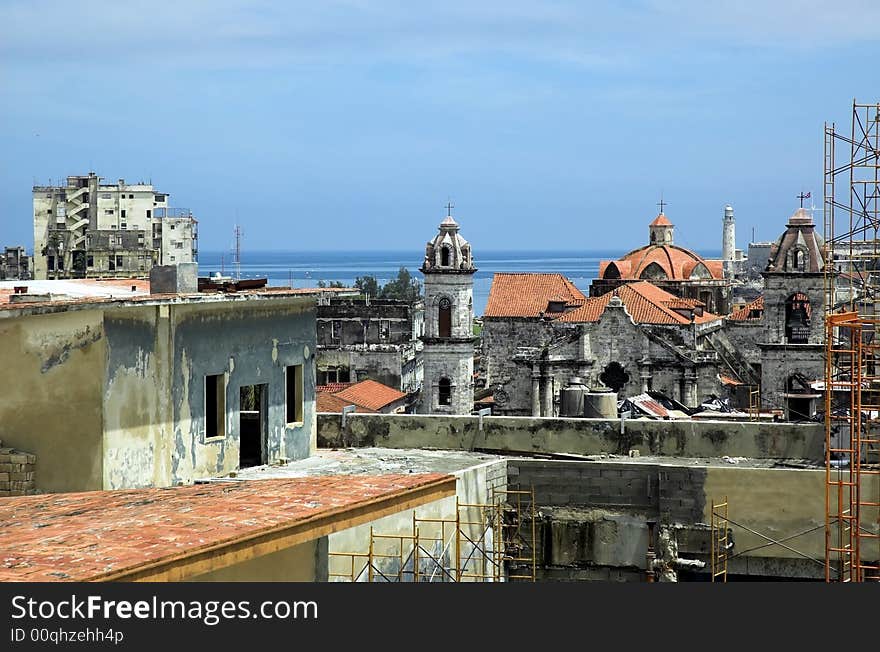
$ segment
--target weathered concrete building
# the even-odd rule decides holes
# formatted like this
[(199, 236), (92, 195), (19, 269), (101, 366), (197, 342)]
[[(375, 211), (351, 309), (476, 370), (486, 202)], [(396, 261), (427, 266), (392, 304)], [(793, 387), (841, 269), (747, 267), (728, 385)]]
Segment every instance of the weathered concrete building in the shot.
[(197, 260), (197, 222), (189, 210), (168, 208), (168, 194), (155, 190), (152, 184), (127, 184), (122, 178), (115, 184), (101, 184), (102, 178), (92, 172), (84, 176), (69, 176), (65, 185), (33, 186), (34, 279), (145, 276), (153, 266), (192, 262)]
[(722, 318), (705, 310), (700, 301), (679, 298), (644, 281), (626, 284), (600, 297), (586, 298), (565, 278), (557, 274), (496, 274), (483, 318), (481, 362), (487, 387), (494, 389), (494, 413), (506, 415), (558, 416), (561, 390), (573, 379), (580, 379), (592, 388), (607, 387), (623, 396), (658, 390), (691, 407), (697, 406), (704, 396), (720, 392), (719, 357), (710, 339), (720, 327)]
[[(3, 295), (9, 302), (0, 304), (0, 355), (8, 379), (0, 406), (0, 437), (6, 444), (37, 455), (36, 487), (42, 492), (168, 486), (232, 472), (244, 466), (309, 456), (315, 440), (314, 386), (315, 304), (314, 290), (266, 289), (227, 294), (217, 293), (146, 294), (113, 285), (102, 297), (59, 297), (55, 295)], [(96, 285), (107, 282), (79, 281)]]
[(476, 271), (470, 245), (459, 233), (459, 224), (449, 215), (441, 222), (438, 234), (427, 244), (424, 261), (421, 270), (425, 277), (424, 287), (425, 299), (425, 329), (421, 339), (423, 343), (424, 375), (420, 412), (427, 413), (469, 414), (473, 411), (474, 391), (473, 366), (474, 351), (473, 318), (473, 276)]
[(317, 342), (316, 371), (318, 384), (357, 382), (369, 378), (405, 392), (415, 392), (421, 387), (423, 375), (421, 336), (424, 330), (424, 308), (421, 303), (412, 305), (405, 301), (382, 299), (362, 299), (346, 297), (330, 297), (320, 300), (317, 310)]
[[(599, 269), (599, 276), (590, 286), (590, 297), (600, 296), (624, 284), (646, 280), (679, 298), (700, 300), (708, 311), (719, 314), (725, 314), (730, 311), (731, 291), (730, 279), (725, 277), (723, 260), (706, 260), (695, 252), (674, 244), (674, 224), (662, 212), (649, 224), (649, 244), (632, 251), (617, 261), (601, 261)], [(730, 219), (725, 222), (727, 247), (730, 246), (730, 227), (732, 220), (732, 209)]]
[(4, 253), (0, 254), (0, 280), (27, 280), (31, 278), (32, 260), (27, 254), (24, 247), (16, 246), (14, 247), (6, 246)]

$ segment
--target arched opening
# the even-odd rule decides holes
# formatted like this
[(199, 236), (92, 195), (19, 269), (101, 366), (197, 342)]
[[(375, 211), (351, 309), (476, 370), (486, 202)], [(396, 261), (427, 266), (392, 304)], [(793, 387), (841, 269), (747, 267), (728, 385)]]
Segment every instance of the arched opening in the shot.
[(443, 246), (441, 249), (441, 266), (450, 266), (450, 250), (448, 246)]
[(691, 272), (690, 277), (692, 279), (707, 279), (712, 278), (711, 272), (708, 269), (703, 263), (697, 263)]
[(640, 279), (667, 279), (668, 276), (665, 270), (656, 262), (653, 262), (646, 266), (640, 275)]
[(440, 300), (438, 307), (438, 337), (451, 337), (452, 315), (452, 306), (451, 302), (447, 297)]
[(793, 269), (797, 271), (804, 271), (806, 258), (805, 253), (802, 249), (795, 249), (793, 252)]
[(809, 298), (804, 293), (795, 293), (786, 300), (785, 309), (785, 338), (787, 343), (798, 344), (805, 344), (809, 342), (810, 330), (811, 306)]
[(438, 405), (445, 406), (451, 405), (451, 382), (449, 378), (444, 377), (439, 380), (438, 387)]
[(612, 360), (605, 368), (599, 378), (601, 382), (615, 392), (618, 392), (629, 382), (630, 376), (618, 362)]
[(617, 279), (621, 278), (621, 274), (619, 269), (616, 264), (612, 262), (606, 268), (603, 275), (603, 279)]

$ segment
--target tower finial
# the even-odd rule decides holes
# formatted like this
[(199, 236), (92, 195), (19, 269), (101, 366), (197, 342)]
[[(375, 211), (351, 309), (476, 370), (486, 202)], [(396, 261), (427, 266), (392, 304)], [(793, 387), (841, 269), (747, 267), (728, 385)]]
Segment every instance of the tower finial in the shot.
[(811, 198), (811, 192), (807, 192), (806, 195), (802, 190), (801, 193), (797, 196), (800, 201), (800, 208), (803, 208), (803, 200), (809, 198)]
[(446, 206), (445, 207), (447, 210), (447, 217), (451, 217), (452, 215), (452, 210), (454, 207), (454, 203), (453, 205), (451, 201), (448, 197), (448, 201)]
[(660, 203), (659, 201), (657, 205), (660, 207), (660, 214), (664, 213), (664, 207), (669, 204), (663, 200), (663, 194), (661, 190), (661, 198)]

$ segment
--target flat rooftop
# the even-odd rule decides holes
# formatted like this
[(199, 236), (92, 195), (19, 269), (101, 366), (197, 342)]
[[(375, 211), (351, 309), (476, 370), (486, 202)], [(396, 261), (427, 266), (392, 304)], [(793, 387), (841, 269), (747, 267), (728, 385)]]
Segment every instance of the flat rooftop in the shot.
[[(0, 281), (0, 318), (25, 314), (37, 314), (90, 308), (97, 305), (117, 304), (122, 305), (153, 305), (165, 303), (200, 303), (260, 300), (290, 297), (317, 297), (323, 295), (347, 295), (354, 291), (348, 288), (306, 288), (266, 287), (229, 292), (213, 291), (173, 294), (151, 294), (149, 280), (142, 278), (115, 278), (111, 279), (71, 279), (15, 281)], [(17, 287), (27, 287), (26, 295), (46, 296), (46, 300), (34, 300), (12, 303), (10, 299)]]
[(319, 449), (308, 458), (281, 465), (268, 465), (246, 468), (237, 472), (238, 479), (293, 478), (339, 475), (343, 476), (358, 475), (410, 474), (431, 473), (452, 474), (490, 462), (502, 460), (502, 456), (474, 452), (450, 450), (371, 448)]
[(455, 494), (456, 478), (440, 473), (390, 473), (381, 475), (331, 476), (250, 481), (228, 481), (169, 488), (86, 492), (0, 498), (0, 581), (42, 581), (179, 580), (284, 547), (295, 545)]

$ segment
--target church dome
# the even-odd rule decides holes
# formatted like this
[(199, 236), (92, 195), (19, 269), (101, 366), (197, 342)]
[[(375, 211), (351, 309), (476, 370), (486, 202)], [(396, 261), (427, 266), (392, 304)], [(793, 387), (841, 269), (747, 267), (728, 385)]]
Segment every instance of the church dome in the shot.
[(427, 242), (425, 257), (421, 271), (425, 273), (434, 272), (475, 272), (470, 244), (460, 235), (458, 223), (449, 215), (439, 224), (439, 231), (432, 241)]
[(603, 279), (621, 279), (628, 280), (639, 279), (652, 281), (663, 280), (723, 279), (722, 261), (707, 260), (691, 250), (673, 244), (672, 233), (673, 223), (661, 212), (649, 225), (651, 244), (631, 251), (620, 259), (615, 261), (601, 261), (598, 276)]

